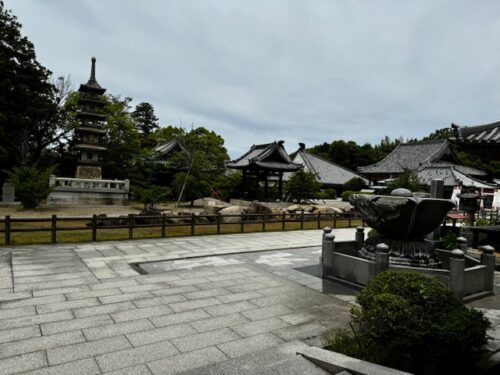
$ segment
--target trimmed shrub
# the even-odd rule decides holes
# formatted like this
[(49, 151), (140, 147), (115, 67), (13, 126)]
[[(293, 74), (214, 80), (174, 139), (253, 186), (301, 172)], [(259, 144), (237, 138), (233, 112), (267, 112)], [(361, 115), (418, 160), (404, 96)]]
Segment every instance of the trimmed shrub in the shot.
[(53, 168), (43, 170), (39, 169), (34, 165), (31, 166), (23, 165), (16, 168), (11, 172), (9, 172), (10, 182), (14, 185), (16, 198), (21, 202), (23, 208), (29, 209), (33, 209), (39, 206), (42, 201), (47, 197), (50, 192), (49, 181), (50, 175), (52, 174)]
[(490, 325), (482, 312), (465, 307), (445, 286), (434, 279), (417, 273), (387, 270), (374, 277), (367, 287), (359, 293), (357, 299), (359, 306), (351, 310), (354, 332), (337, 331), (330, 340), (330, 349), (339, 352), (383, 365), (418, 374), (470, 373), (473, 369), (474, 363), (480, 358), (487, 340), (486, 332)]

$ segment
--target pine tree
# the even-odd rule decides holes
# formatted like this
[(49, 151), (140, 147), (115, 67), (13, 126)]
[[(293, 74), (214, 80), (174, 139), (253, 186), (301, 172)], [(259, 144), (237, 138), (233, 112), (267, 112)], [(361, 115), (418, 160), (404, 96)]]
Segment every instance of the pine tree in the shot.
[(0, 184), (5, 180), (7, 171), (24, 162), (30, 163), (37, 160), (46, 146), (53, 142), (56, 125), (52, 120), (57, 113), (57, 106), (55, 102), (55, 89), (49, 80), (51, 72), (40, 64), (37, 60), (33, 44), (21, 34), (21, 25), (11, 11), (5, 9), (4, 3), (0, 0), (0, 64)]

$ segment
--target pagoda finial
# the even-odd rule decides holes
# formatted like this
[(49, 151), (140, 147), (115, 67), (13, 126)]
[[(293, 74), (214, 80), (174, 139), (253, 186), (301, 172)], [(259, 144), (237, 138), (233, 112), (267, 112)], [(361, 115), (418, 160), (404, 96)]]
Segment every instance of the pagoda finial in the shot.
[(92, 57), (91, 62), (92, 62), (91, 71), (90, 81), (96, 81), (95, 72), (95, 68), (96, 58), (94, 57)]

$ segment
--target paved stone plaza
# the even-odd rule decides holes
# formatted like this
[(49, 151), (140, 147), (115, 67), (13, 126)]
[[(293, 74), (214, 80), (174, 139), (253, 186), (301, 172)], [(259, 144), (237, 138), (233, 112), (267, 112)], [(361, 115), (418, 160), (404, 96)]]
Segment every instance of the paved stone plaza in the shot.
[[(291, 374), (294, 368), (297, 373), (326, 374), (323, 370), (296, 356), (295, 352), (306, 344), (323, 345), (326, 330), (347, 324), (355, 291), (320, 279), (317, 268), (322, 231), (303, 231), (224, 235), (66, 245), (1, 248), (0, 260), (0, 374), (170, 374), (186, 372), (192, 374)], [(477, 307), (484, 308), (494, 324), (493, 345), (500, 346), (500, 303), (495, 296), (473, 304)], [(351, 239), (354, 235), (354, 229), (338, 229), (334, 231), (338, 239)]]
[[(85, 244), (2, 248), (0, 278), (0, 374), (28, 373), (32, 374), (171, 374), (220, 363), (222, 373), (236, 373), (242, 371), (223, 364), (272, 347), (274, 352), (283, 352), (288, 345), (299, 345), (301, 340), (312, 343), (321, 343), (321, 334), (327, 330), (347, 323), (352, 295), (347, 288), (338, 287), (333, 295), (320, 293), (324, 286), (320, 279), (310, 274), (308, 268), (318, 262), (321, 231), (281, 232), (113, 242)], [(354, 234), (352, 229), (339, 229), (334, 232), (340, 238), (351, 238)], [(151, 274), (140, 274), (129, 265), (138, 263)]]

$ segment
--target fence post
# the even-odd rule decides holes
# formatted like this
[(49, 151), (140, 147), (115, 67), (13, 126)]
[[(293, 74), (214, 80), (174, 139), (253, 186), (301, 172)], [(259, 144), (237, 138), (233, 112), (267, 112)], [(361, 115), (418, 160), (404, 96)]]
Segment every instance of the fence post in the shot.
[(336, 228), (337, 227), (336, 222), (337, 224), (336, 214), (338, 213), (334, 212), (333, 215), (333, 228)]
[(161, 235), (163, 238), (166, 237), (166, 214), (164, 213), (162, 214), (161, 223)]
[(494, 284), (495, 262), (496, 258), (494, 254), (494, 247), (487, 245), (481, 247), (482, 252), (481, 257), (481, 264), (487, 266), (487, 271), (485, 277), (485, 290), (492, 292), (494, 291)]
[(219, 212), (217, 212), (216, 217), (217, 233), (218, 234), (222, 233), (221, 232), (221, 216)]
[(10, 215), (6, 215), (8, 216), (5, 216), (5, 224), (4, 222), (5, 228), (5, 245), (11, 245), (11, 219)]
[(321, 214), (322, 213), (318, 212), (317, 223), (317, 229), (321, 229)]
[(284, 231), (286, 228), (286, 213), (287, 212), (283, 211), (282, 216), (282, 230)]
[(130, 239), (134, 238), (133, 237), (134, 219), (133, 214), (129, 214), (129, 222), (128, 238)]
[(450, 264), (450, 288), (453, 293), (457, 298), (461, 300), (463, 298), (465, 277), (465, 262), (463, 250), (455, 249), (451, 251)]
[(53, 214), (51, 220), (51, 243), (56, 243), (57, 239), (56, 235), (57, 231), (57, 218), (55, 214)]
[(262, 231), (265, 232), (266, 230), (266, 214), (263, 214), (262, 217)]
[(240, 232), (243, 233), (244, 233), (244, 215), (245, 214), (241, 213), (240, 218)]
[(191, 213), (191, 236), (194, 236), (195, 234), (195, 214), (193, 213)]
[(96, 242), (97, 238), (97, 216), (95, 213), (92, 217), (92, 242)]
[(301, 212), (300, 225), (300, 229), (303, 230), (304, 228), (304, 211), (303, 208)]
[(353, 215), (349, 214), (348, 221), (348, 227), (350, 228), (352, 225), (352, 216)]

